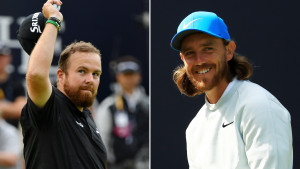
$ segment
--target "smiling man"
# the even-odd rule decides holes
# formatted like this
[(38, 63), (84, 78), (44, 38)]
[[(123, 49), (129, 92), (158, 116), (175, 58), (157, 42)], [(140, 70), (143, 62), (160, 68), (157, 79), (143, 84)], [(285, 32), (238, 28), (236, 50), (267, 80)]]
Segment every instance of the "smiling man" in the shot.
[(90, 43), (84, 42), (75, 42), (66, 47), (62, 52), (59, 59), (57, 74), (57, 87), (51, 85), (49, 77), (49, 72), (54, 53), (55, 42), (63, 16), (52, 4), (61, 5), (61, 1), (57, 0), (48, 0), (43, 7), (43, 14), (47, 19), (44, 30), (30, 55), (26, 77), (26, 81), (28, 92), (28, 100), (21, 113), (21, 122), (24, 139), (24, 153), (26, 169), (102, 169), (106, 169), (106, 151), (98, 130), (92, 117), (90, 111), (86, 108), (92, 105), (100, 82), (101, 68), (101, 58), (100, 51)]
[(290, 114), (272, 94), (260, 86), (249, 81), (252, 74), (252, 65), (248, 62), (247, 58), (239, 55), (235, 52), (236, 46), (235, 42), (231, 40), (226, 25), (222, 19), (212, 12), (199, 11), (188, 15), (180, 24), (171, 42), (171, 47), (175, 50), (180, 52), (180, 56), (185, 66), (180, 66), (174, 71), (173, 78), (179, 89), (182, 93), (188, 96), (193, 96), (205, 93), (205, 103), (198, 113), (190, 123), (186, 131), (187, 149), (188, 160), (190, 169), (214, 169), (218, 168), (227, 169), (292, 169), (293, 157), (291, 124)]

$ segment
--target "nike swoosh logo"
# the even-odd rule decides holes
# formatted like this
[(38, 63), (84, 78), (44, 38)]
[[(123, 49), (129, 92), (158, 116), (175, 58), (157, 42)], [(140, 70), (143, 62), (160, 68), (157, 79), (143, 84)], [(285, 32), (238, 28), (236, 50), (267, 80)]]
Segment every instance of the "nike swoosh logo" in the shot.
[(199, 18), (194, 20), (193, 20), (186, 24), (184, 22), (183, 29), (185, 29), (192, 23), (198, 20), (202, 19), (203, 18)]
[(233, 123), (235, 121), (233, 121), (227, 124), (224, 124), (223, 122), (222, 127), (224, 128)]
[(83, 128), (84, 127), (82, 123), (75, 121), (77, 125), (78, 125)]

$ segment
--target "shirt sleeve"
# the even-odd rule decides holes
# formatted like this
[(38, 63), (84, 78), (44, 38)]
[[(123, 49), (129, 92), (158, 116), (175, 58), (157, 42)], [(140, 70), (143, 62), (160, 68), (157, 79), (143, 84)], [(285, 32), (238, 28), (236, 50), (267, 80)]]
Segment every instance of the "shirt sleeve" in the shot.
[(273, 98), (262, 98), (261, 100), (249, 101), (251, 102), (244, 107), (243, 114), (241, 125), (241, 130), (245, 145), (245, 149), (249, 165), (251, 169), (292, 169), (293, 155), (292, 144), (292, 140), (291, 121), (289, 112), (281, 105), (277, 99)]
[(24, 107), (21, 114), (21, 121), (26, 121), (26, 123), (30, 123), (30, 125), (25, 125), (28, 126), (33, 126), (37, 128), (41, 128), (42, 126), (47, 125), (52, 121), (55, 116), (54, 104), (55, 100), (55, 93), (53, 87), (52, 88), (52, 92), (50, 97), (44, 107), (42, 108), (37, 107), (30, 98), (29, 96), (28, 96), (27, 102)]

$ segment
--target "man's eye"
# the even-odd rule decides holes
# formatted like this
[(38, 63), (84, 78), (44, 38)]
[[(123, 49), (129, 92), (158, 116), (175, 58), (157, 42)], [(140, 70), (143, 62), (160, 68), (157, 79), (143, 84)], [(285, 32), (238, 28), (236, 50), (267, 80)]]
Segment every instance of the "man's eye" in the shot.
[(80, 70), (77, 72), (81, 73), (84, 73), (84, 70)]
[(184, 53), (186, 54), (184, 55), (188, 56), (194, 54), (194, 52), (192, 51), (188, 51)]
[(214, 48), (208, 47), (204, 48), (205, 51), (209, 51), (213, 49)]
[(93, 77), (94, 76), (100, 77), (100, 74), (98, 73), (93, 73)]

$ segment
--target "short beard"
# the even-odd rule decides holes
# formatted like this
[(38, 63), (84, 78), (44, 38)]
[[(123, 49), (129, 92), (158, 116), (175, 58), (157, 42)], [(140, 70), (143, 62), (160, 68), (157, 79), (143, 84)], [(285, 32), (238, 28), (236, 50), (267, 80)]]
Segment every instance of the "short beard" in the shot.
[[(197, 93), (200, 94), (203, 92), (208, 91), (212, 89), (218, 85), (221, 81), (223, 78), (227, 79), (226, 76), (229, 72), (228, 66), (227, 62), (225, 58), (227, 56), (224, 56), (224, 60), (223, 58), (219, 66), (218, 67), (219, 68), (216, 73), (212, 79), (213, 80), (209, 83), (205, 76), (203, 76), (202, 81), (202, 82), (197, 81), (191, 73), (187, 70), (186, 69), (186, 73), (189, 79), (196, 89), (200, 92)], [(212, 67), (216, 68), (217, 66), (213, 65), (206, 65), (206, 64), (202, 66), (205, 67)]]
[(64, 82), (64, 90), (68, 97), (76, 106), (85, 107), (89, 107), (93, 105), (94, 99), (95, 98), (97, 94), (97, 90), (95, 91), (91, 88), (93, 87), (89, 87), (89, 90), (93, 93), (91, 94), (87, 93), (83, 94), (81, 92), (82, 88), (81, 86), (77, 89), (71, 88), (68, 81), (67, 80), (65, 84)]

